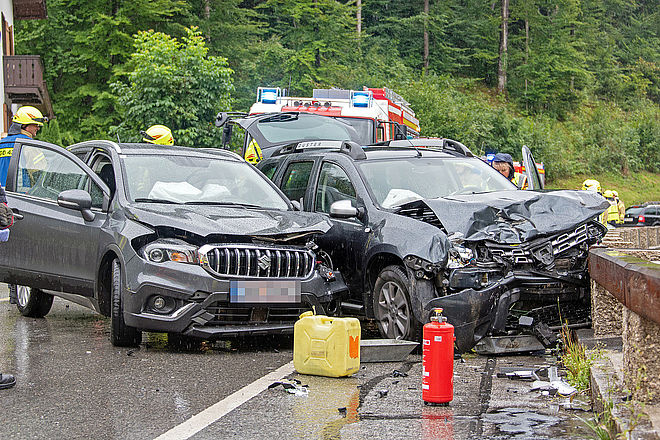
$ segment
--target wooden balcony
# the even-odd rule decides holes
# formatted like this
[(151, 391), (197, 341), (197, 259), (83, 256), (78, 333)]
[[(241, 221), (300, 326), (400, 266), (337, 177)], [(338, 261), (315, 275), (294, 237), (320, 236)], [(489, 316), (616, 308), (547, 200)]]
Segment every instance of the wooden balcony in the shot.
[(44, 67), (39, 55), (14, 55), (12, 56), (4, 56), (4, 76), (5, 94), (12, 103), (22, 105), (31, 105), (36, 107), (51, 118), (54, 116), (50, 97), (45, 83), (43, 77)]
[(45, 0), (13, 0), (13, 14), (15, 20), (36, 19), (47, 19), (47, 14), (46, 4)]

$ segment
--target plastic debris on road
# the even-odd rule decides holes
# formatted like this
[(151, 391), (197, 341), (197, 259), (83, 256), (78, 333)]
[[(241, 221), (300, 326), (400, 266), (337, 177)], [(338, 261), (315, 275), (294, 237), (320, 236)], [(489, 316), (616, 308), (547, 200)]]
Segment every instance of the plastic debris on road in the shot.
[(275, 387), (281, 386), (287, 393), (292, 394), (298, 396), (308, 396), (308, 385), (302, 385), (300, 381), (296, 380), (292, 381), (280, 381), (274, 382), (268, 386), (268, 389), (277, 388)]

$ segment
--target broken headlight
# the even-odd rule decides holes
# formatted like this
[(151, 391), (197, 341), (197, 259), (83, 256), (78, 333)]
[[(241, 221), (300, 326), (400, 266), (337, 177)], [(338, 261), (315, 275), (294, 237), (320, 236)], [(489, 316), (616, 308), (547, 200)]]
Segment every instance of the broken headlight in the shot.
[(140, 255), (147, 260), (154, 263), (163, 263), (169, 261), (183, 263), (198, 264), (197, 251), (197, 247), (191, 245), (181, 240), (169, 240), (163, 239), (157, 240), (146, 245), (140, 250)]
[(419, 270), (421, 269), (427, 272), (432, 272), (433, 268), (433, 264), (430, 262), (421, 258), (413, 256), (408, 256), (404, 258), (404, 263), (409, 267), (414, 270)]

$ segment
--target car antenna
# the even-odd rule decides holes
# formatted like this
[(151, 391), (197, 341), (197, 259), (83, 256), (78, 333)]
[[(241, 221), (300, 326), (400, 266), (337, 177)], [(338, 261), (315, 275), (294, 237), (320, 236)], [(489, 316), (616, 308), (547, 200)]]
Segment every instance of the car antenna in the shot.
[(118, 143), (121, 143), (119, 134), (117, 131), (116, 136), (117, 134), (117, 139)]

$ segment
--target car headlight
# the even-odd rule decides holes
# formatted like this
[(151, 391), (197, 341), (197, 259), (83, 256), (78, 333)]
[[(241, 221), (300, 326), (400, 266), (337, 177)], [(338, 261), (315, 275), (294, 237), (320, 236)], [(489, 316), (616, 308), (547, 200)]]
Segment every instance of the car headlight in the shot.
[(410, 255), (404, 258), (404, 262), (407, 266), (416, 271), (421, 269), (427, 272), (433, 272), (433, 264), (430, 262), (421, 258)]
[(141, 256), (150, 262), (159, 263), (163, 263), (169, 261), (181, 263), (198, 264), (197, 251), (197, 247), (190, 245), (185, 242), (178, 240), (157, 240), (144, 246), (140, 251)]
[(464, 267), (470, 264), (474, 259), (474, 253), (471, 249), (455, 244), (450, 247), (449, 251), (449, 255), (447, 268), (452, 269)]

